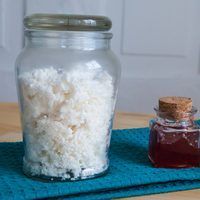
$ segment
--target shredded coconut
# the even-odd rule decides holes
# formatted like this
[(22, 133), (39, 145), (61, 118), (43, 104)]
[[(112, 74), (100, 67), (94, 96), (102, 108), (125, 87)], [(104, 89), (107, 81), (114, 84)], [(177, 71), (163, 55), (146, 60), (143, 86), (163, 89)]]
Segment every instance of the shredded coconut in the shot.
[(112, 78), (106, 71), (98, 71), (75, 69), (68, 72), (52, 68), (36, 69), (30, 72), (23, 73), (19, 76), (20, 84), (20, 88), (22, 95), (22, 118), (24, 133), (25, 145), (24, 170), (34, 175), (44, 175), (50, 177), (59, 177), (62, 179), (74, 179), (88, 177), (105, 171), (108, 166), (107, 154), (107, 150), (110, 140), (110, 127), (114, 104), (113, 97), (113, 87)]

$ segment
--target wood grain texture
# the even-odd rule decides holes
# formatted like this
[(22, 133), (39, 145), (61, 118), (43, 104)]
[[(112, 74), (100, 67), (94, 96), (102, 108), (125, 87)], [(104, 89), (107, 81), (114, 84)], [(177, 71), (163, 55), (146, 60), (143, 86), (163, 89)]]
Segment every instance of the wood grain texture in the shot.
[[(21, 131), (20, 120), (19, 111), (18, 107), (16, 103), (0, 103), (0, 142), (8, 141), (11, 142), (18, 141), (22, 140)], [(143, 127), (148, 126), (149, 119), (150, 119), (154, 116), (152, 115), (141, 114), (131, 113), (117, 112), (115, 115), (114, 124), (114, 128), (117, 129), (127, 128), (138, 127)], [(199, 200), (200, 198), (200, 189), (196, 189), (198, 190), (192, 190), (177, 192), (168, 193), (155, 195), (140, 196), (140, 197), (125, 198), (124, 200)]]

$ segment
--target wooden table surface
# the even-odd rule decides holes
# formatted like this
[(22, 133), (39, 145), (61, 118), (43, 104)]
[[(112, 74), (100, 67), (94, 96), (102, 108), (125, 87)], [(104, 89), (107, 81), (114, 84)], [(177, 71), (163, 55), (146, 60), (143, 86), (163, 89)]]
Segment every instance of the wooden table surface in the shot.
[[(23, 140), (22, 139), (20, 123), (19, 115), (19, 111), (18, 107), (16, 103), (0, 103), (0, 142), (11, 142)], [(148, 126), (148, 122), (151, 117), (152, 119), (152, 115), (141, 114), (135, 113), (128, 113), (120, 112), (115, 114), (114, 127), (119, 129), (123, 128), (142, 127)], [(137, 200), (200, 200), (200, 189), (195, 189), (197, 190), (192, 190), (177, 192), (168, 193), (155, 195), (142, 196), (138, 197), (126, 198), (126, 200), (130, 199)]]

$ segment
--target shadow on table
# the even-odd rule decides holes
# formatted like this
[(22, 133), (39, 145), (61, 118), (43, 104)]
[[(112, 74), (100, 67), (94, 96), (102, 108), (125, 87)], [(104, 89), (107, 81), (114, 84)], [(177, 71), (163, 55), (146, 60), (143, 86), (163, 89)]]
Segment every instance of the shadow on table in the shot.
[(4, 174), (11, 175), (11, 177), (13, 173), (16, 173), (20, 175), (23, 175), (22, 168), (23, 149), (22, 143), (18, 142), (16, 143), (0, 143), (0, 157), (1, 161), (0, 164), (0, 174)]
[(124, 160), (127, 163), (133, 164), (133, 163), (137, 165), (149, 167), (151, 166), (151, 163), (149, 162), (148, 155), (148, 149), (145, 147), (139, 144), (136, 144), (136, 142), (128, 141), (115, 141), (111, 146), (111, 157), (110, 159)]

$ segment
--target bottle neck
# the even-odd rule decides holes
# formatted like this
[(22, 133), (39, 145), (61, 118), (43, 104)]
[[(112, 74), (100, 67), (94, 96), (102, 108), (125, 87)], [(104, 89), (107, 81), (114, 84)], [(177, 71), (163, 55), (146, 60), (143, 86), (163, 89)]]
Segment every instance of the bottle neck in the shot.
[(180, 111), (180, 110), (176, 112), (177, 111), (171, 112), (173, 111), (162, 111), (157, 107), (154, 108), (154, 109), (156, 112), (157, 116), (156, 120), (160, 125), (172, 127), (184, 127), (191, 126), (195, 123), (194, 118), (195, 120), (195, 115), (197, 112), (198, 111), (196, 107), (193, 106), (191, 110), (189, 111)]
[(39, 31), (27, 30), (26, 32), (25, 30), (26, 40), (26, 47), (34, 47), (55, 48), (65, 48), (69, 49), (86, 50), (93, 50), (110, 49), (110, 39), (112, 38), (112, 34), (110, 33), (98, 32), (81, 32), (75, 31), (77, 32), (67, 31)]
[(194, 123), (194, 117), (191, 117), (186, 119), (174, 120), (170, 120), (165, 118), (157, 117), (156, 119), (157, 123), (164, 126), (173, 127), (185, 127), (192, 126)]

